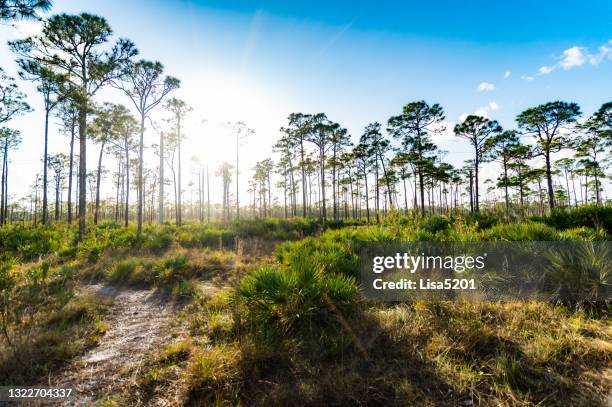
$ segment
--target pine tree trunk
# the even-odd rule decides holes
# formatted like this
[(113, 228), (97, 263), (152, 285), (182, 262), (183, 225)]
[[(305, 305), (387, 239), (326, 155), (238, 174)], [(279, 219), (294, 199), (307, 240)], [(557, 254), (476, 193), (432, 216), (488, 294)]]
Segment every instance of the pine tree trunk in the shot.
[(80, 107), (79, 112), (79, 163), (78, 186), (78, 197), (79, 201), (78, 206), (78, 239), (81, 243), (84, 237), (86, 220), (86, 179), (87, 175), (86, 170), (86, 147), (87, 135), (86, 131), (87, 123), (87, 102), (84, 100)]
[(103, 153), (106, 141), (105, 139), (102, 143), (100, 150), (98, 162), (98, 166), (96, 180), (96, 198), (95, 203), (94, 220), (94, 224), (96, 224), (97, 226), (99, 213), (100, 196), (101, 174)]
[[(50, 109), (46, 106), (45, 113), (44, 141), (44, 154), (43, 161), (44, 165), (43, 172), (43, 200), (42, 204), (43, 206), (42, 223), (45, 224), (48, 222), (48, 199), (47, 195), (48, 173), (48, 127)], [(48, 100), (44, 103), (48, 106)]]
[(75, 130), (76, 124), (74, 118), (73, 120), (71, 130), (70, 150), (69, 165), (69, 170), (68, 193), (68, 224), (71, 224), (73, 215), (72, 212), (72, 194), (73, 184), (74, 162), (74, 152)]

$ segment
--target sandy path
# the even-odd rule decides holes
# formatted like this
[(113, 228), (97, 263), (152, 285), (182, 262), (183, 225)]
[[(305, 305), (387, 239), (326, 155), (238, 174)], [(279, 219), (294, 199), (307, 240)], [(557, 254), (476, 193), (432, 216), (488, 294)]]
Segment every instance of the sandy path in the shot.
[(163, 296), (151, 290), (118, 289), (111, 286), (99, 285), (91, 285), (83, 288), (98, 294), (114, 297), (114, 303), (109, 314), (104, 318), (109, 328), (98, 345), (77, 358), (52, 381), (54, 387), (71, 387), (77, 395), (64, 405), (77, 406), (90, 405), (99, 398), (113, 395), (113, 389), (129, 378), (126, 373), (129, 367), (139, 364), (150, 351), (170, 339), (170, 322), (179, 307)]

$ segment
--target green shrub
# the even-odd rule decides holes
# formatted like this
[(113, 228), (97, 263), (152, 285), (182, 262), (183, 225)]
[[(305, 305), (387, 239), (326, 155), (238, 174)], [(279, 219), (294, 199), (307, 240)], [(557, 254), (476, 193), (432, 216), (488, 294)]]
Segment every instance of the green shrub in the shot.
[(609, 240), (609, 235), (603, 229), (599, 229), (595, 230), (591, 228), (585, 227), (578, 227), (565, 230), (559, 232), (560, 238), (563, 240), (574, 240), (597, 241), (605, 241)]
[(197, 293), (198, 289), (197, 288), (197, 284), (195, 280), (185, 279), (180, 279), (172, 288), (172, 294), (174, 297), (189, 298), (195, 297)]
[(20, 258), (24, 261), (28, 261), (54, 252), (58, 250), (65, 234), (67, 230), (61, 230), (53, 226), (31, 226), (11, 225), (0, 228), (0, 252), (8, 252)]
[(329, 232), (317, 238), (311, 237), (298, 242), (286, 242), (277, 246), (275, 254), (278, 260), (287, 265), (292, 266), (299, 264), (306, 259), (312, 267), (318, 268), (327, 273), (340, 273), (349, 276), (357, 277), (359, 273), (359, 268), (358, 247), (355, 247), (354, 243), (349, 234), (344, 234), (336, 232)]
[(462, 217), (468, 225), (476, 225), (478, 230), (484, 230), (493, 227), (499, 223), (499, 219), (497, 216), (483, 212), (475, 212)]
[(110, 281), (115, 282), (128, 282), (134, 274), (138, 265), (138, 262), (132, 259), (117, 262), (114, 268), (111, 272), (108, 277)]
[(543, 272), (550, 286), (555, 288), (555, 295), (560, 300), (573, 304), (580, 300), (595, 301), (608, 300), (612, 290), (612, 251), (608, 244), (584, 242), (577, 242), (561, 250), (544, 254), (550, 263)]
[(162, 251), (167, 249), (171, 246), (175, 239), (175, 234), (173, 228), (167, 225), (161, 225), (163, 226), (153, 227), (147, 228), (144, 232), (145, 240), (144, 238), (143, 247), (152, 251)]
[(481, 232), (480, 236), (482, 240), (486, 241), (490, 240), (521, 241), (550, 241), (559, 240), (559, 236), (558, 232), (549, 226), (540, 223), (532, 222), (527, 223), (513, 224), (500, 224)]
[(422, 228), (431, 233), (436, 233), (442, 231), (448, 230), (451, 226), (451, 219), (445, 216), (432, 216), (423, 220), (420, 225)]
[(212, 248), (233, 247), (237, 235), (232, 231), (221, 229), (211, 229), (205, 226), (197, 226), (191, 225), (181, 228), (177, 238), (179, 244), (184, 247), (207, 247)]
[(187, 256), (183, 254), (178, 254), (173, 257), (167, 259), (163, 262), (163, 266), (166, 271), (167, 269), (167, 276), (175, 276), (180, 275), (187, 271), (189, 267), (188, 260)]
[(93, 245), (85, 249), (87, 254), (87, 261), (91, 263), (94, 263), (98, 261), (102, 254), (104, 249), (102, 245)]
[(275, 342), (290, 338), (301, 341), (316, 340), (322, 337), (324, 332), (338, 331), (340, 327), (339, 318), (344, 318), (351, 313), (357, 302), (358, 292), (354, 278), (339, 274), (326, 275), (324, 271), (306, 261), (293, 263), (288, 269), (269, 267), (261, 268), (245, 276), (232, 297), (232, 302), (237, 306), (239, 318), (258, 335), (265, 339)]
[(612, 206), (586, 205), (568, 210), (558, 209), (554, 211), (548, 216), (541, 217), (541, 220), (545, 223), (558, 229), (565, 229), (581, 227), (587, 227), (595, 229), (603, 229), (608, 233), (612, 233)]
[(61, 259), (67, 260), (68, 259), (72, 259), (76, 257), (78, 251), (76, 245), (72, 245), (70, 246), (62, 247), (57, 253), (58, 257)]

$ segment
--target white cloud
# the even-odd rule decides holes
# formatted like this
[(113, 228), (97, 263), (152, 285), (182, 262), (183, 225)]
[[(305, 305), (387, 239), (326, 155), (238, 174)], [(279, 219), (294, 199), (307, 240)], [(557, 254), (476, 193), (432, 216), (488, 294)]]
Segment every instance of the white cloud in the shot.
[(482, 82), (478, 85), (477, 89), (479, 92), (488, 91), (492, 91), (495, 89), (495, 85), (491, 83), (487, 82)]
[(506, 71), (504, 74), (504, 79), (506, 79), (510, 77), (511, 75), (511, 71)]
[(499, 106), (496, 102), (492, 101), (485, 106), (483, 106), (477, 109), (474, 114), (488, 118), (489, 118), (491, 112), (497, 111), (501, 108)]
[(560, 67), (566, 70), (571, 69), (575, 67), (582, 66), (585, 62), (586, 58), (585, 54), (588, 54), (588, 50), (585, 48), (577, 46), (574, 46), (570, 48), (563, 51), (562, 58), (559, 63)]
[[(537, 76), (547, 75), (559, 69), (566, 70), (570, 70), (585, 65), (587, 62), (591, 65), (597, 65), (607, 59), (612, 61), (612, 39), (605, 44), (599, 47), (597, 53), (592, 53), (585, 47), (576, 45), (564, 50), (558, 58), (556, 63), (552, 65), (540, 67), (536, 75)], [(524, 75), (521, 78), (529, 81), (534, 79), (534, 76)]]
[[(487, 105), (480, 107), (474, 111), (474, 115), (480, 116), (484, 117), (489, 118), (491, 113), (500, 110), (500, 106), (494, 101), (490, 101)], [(462, 113), (459, 117), (460, 122), (464, 121), (468, 115), (468, 113)]]
[(538, 74), (542, 75), (546, 75), (554, 71), (556, 67), (552, 66), (543, 66), (538, 70)]
[(607, 43), (609, 44), (605, 45), (602, 45), (599, 49), (597, 54), (591, 54), (588, 56), (589, 62), (590, 64), (595, 65), (601, 63), (604, 59), (608, 58), (606, 59), (612, 60), (612, 48), (608, 47), (607, 45), (612, 45), (612, 40), (611, 40)]

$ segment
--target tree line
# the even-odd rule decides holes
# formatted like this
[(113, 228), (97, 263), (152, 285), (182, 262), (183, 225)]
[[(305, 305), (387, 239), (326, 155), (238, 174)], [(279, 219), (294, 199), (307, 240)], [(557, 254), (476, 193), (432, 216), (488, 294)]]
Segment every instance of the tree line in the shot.
[[(211, 175), (207, 164), (192, 158), (191, 182), (184, 184), (184, 119), (192, 110), (185, 101), (168, 95), (180, 86), (179, 79), (165, 74), (161, 62), (138, 59), (138, 50), (128, 38), (111, 41), (113, 32), (105, 18), (82, 12), (78, 15), (60, 14), (43, 20), (41, 34), (8, 43), (16, 58), (21, 79), (35, 82), (43, 102), (44, 118), (41, 128), (44, 144), (41, 173), (34, 180), (31, 196), (9, 203), (9, 153), (20, 145), (20, 132), (5, 126), (13, 118), (32, 111), (15, 80), (0, 69), (0, 147), (1, 156), (0, 223), (20, 220), (46, 223), (55, 220), (78, 221), (79, 239), (83, 236), (88, 218), (95, 224), (102, 218), (126, 225), (135, 220), (139, 234), (144, 223), (163, 222), (172, 217), (179, 226), (184, 220), (238, 219), (242, 217), (288, 216), (377, 219), (395, 209), (421, 217), (429, 214), (474, 213), (486, 208), (502, 211), (506, 216), (539, 213), (591, 202), (603, 204), (612, 136), (612, 101), (604, 104), (584, 121), (578, 121), (582, 113), (577, 103), (553, 101), (524, 110), (517, 116), (515, 129), (505, 129), (494, 119), (470, 114), (452, 128), (453, 133), (471, 147), (472, 157), (459, 168), (445, 162), (445, 154), (433, 140), (446, 129), (444, 107), (421, 100), (409, 103), (384, 123), (369, 123), (355, 141), (344, 127), (323, 114), (292, 113), (273, 147), (276, 157), (257, 162), (248, 181), (248, 201), (240, 200), (240, 143), (255, 132), (244, 122), (228, 123), (234, 137), (236, 162), (225, 162), (212, 172), (222, 185), (221, 196), (210, 201)], [(0, 15), (4, 20), (37, 17), (36, 10), (47, 10), (49, 2), (16, 0), (3, 3)], [(48, 155), (49, 119), (59, 118), (61, 132), (68, 137), (69, 152)], [(156, 169), (144, 166), (144, 133), (149, 126), (160, 139), (152, 147), (160, 162)], [(125, 94), (125, 103), (96, 103), (96, 94), (105, 87), (113, 87)], [(482, 179), (482, 164), (496, 162), (501, 169), (497, 179)], [(152, 113), (161, 107), (171, 117), (161, 124), (153, 120)], [(86, 163), (88, 143), (97, 146), (97, 163)], [(101, 197), (102, 181), (112, 183), (113, 197)], [(555, 160), (553, 156), (563, 150), (572, 151), (571, 156)], [(107, 156), (113, 156), (116, 169), (109, 175)], [(167, 203), (166, 185), (174, 199)], [(130, 192), (136, 192), (135, 205), (131, 202)]]
[[(275, 147), (280, 157), (275, 169), (281, 179), (278, 185), (283, 190), (284, 212), (296, 217), (301, 202), (301, 216), (311, 215), (312, 197), (314, 193), (317, 214), (325, 219), (328, 215), (326, 189), (330, 185), (332, 217), (338, 219), (340, 204), (344, 205), (344, 217), (365, 215), (369, 221), (372, 212), (378, 218), (382, 205), (383, 213), (393, 207), (407, 212), (411, 209), (423, 216), (429, 213), (448, 213), (461, 208), (474, 212), (480, 211), (482, 198), (480, 173), (483, 162), (497, 162), (502, 168), (497, 180), (485, 180), (489, 187), (486, 194), (496, 189), (501, 190), (506, 214), (510, 213), (511, 205), (523, 211), (530, 207), (526, 200), (535, 195), (535, 211), (544, 212), (542, 194), (545, 193), (548, 211), (558, 206), (571, 206), (589, 202), (602, 203), (603, 186), (610, 153), (612, 102), (606, 103), (583, 123), (577, 123), (581, 113), (578, 104), (558, 101), (546, 103), (523, 111), (516, 118), (517, 128), (504, 130), (496, 120), (470, 114), (452, 128), (455, 136), (467, 141), (472, 149), (472, 158), (460, 169), (444, 161), (444, 154), (433, 141), (433, 136), (444, 132), (444, 109), (438, 104), (417, 101), (405, 104), (400, 114), (390, 117), (386, 124), (386, 136), (382, 130), (383, 124), (376, 122), (368, 124), (356, 143), (352, 143), (346, 129), (328, 119), (325, 114), (291, 114)], [(252, 187), (253, 206), (257, 205), (262, 215), (266, 214), (265, 195), (269, 186), (261, 181), (269, 178), (270, 166), (264, 161), (256, 166)], [(553, 161), (553, 154), (565, 149), (574, 150), (573, 156)], [(580, 190), (581, 200), (577, 199), (575, 183), (576, 177), (581, 177), (584, 191)], [(533, 137), (534, 143), (528, 145), (522, 140), (526, 137)], [(566, 180), (565, 187), (557, 181), (562, 177)], [(529, 164), (540, 158), (540, 166)], [(511, 189), (517, 190), (513, 201)]]

